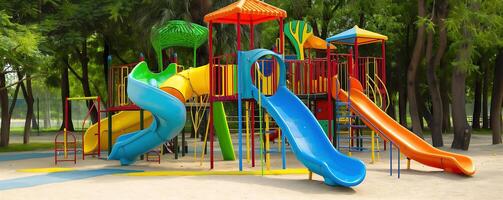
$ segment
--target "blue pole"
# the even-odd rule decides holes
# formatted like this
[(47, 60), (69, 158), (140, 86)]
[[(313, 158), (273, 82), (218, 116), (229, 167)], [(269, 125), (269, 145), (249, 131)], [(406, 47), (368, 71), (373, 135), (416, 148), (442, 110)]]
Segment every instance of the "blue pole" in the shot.
[(390, 161), (390, 176), (392, 176), (392, 142), (390, 139), (389, 145), (390, 159), (389, 157)]
[(397, 146), (398, 154), (398, 178), (400, 178), (400, 150)]
[[(239, 171), (242, 171), (243, 169), (242, 156), (242, 102), (240, 88), (240, 69), (238, 65), (237, 68), (237, 72), (238, 74), (237, 79), (238, 87), (237, 91), (238, 95), (238, 145), (239, 163)], [(240, 54), (239, 52), (238, 55), (238, 59), (239, 61)]]
[(282, 140), (282, 151), (281, 149), (282, 153), (282, 169), (286, 169), (286, 145), (285, 147), (286, 143), (285, 140), (286, 138), (283, 133), (281, 134)]

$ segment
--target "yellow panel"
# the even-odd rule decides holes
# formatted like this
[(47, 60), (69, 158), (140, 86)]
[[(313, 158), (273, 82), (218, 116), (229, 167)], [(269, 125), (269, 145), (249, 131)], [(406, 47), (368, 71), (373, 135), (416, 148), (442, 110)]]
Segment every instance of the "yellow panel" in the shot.
[[(159, 171), (139, 172), (131, 173), (117, 174), (115, 175), (132, 176), (200, 176), (223, 175), (262, 175), (262, 171), (256, 170), (258, 171)], [(275, 170), (263, 171), (263, 175), (278, 175), (301, 174), (309, 174), (308, 169), (295, 169)]]

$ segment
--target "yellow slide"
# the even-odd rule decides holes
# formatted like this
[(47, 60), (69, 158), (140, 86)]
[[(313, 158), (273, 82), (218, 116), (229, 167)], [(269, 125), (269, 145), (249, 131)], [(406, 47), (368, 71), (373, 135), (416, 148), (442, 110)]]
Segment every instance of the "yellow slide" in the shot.
[[(136, 111), (122, 111), (112, 116), (112, 122), (113, 120), (112, 129), (112, 143), (115, 143), (116, 138), (121, 135), (139, 130), (140, 128), (140, 112)], [(98, 122), (87, 129), (84, 136), (84, 153), (89, 154), (98, 150), (98, 138), (96, 135), (98, 131)], [(108, 150), (108, 118), (104, 118), (106, 119), (101, 120), (100, 133), (101, 131), (101, 140), (100, 142), (101, 150)], [(150, 112), (146, 111), (144, 113), (144, 127), (148, 127), (152, 121), (152, 116)]]

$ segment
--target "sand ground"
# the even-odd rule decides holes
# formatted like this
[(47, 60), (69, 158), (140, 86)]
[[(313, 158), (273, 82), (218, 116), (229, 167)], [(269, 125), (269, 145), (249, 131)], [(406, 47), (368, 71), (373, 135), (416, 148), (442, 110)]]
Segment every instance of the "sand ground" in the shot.
[[(174, 177), (170, 176), (148, 177), (109, 175), (60, 183), (49, 184), (32, 187), (0, 191), (0, 200), (21, 199), (172, 199), (308, 199), (464, 199), (503, 199), (503, 145), (490, 145), (491, 137), (486, 135), (474, 135), (469, 151), (456, 151), (446, 147), (442, 149), (468, 155), (472, 157), (476, 165), (477, 173), (472, 177), (467, 177), (446, 173), (441, 170), (428, 167), (416, 162), (412, 161), (411, 169), (406, 170), (406, 159), (401, 160), (401, 178), (397, 178), (397, 169), (396, 151), (394, 152), (393, 169), (393, 176), (389, 176), (389, 151), (381, 153), (379, 162), (370, 165), (370, 153), (354, 153), (353, 156), (360, 158), (367, 164), (367, 176), (363, 183), (353, 188), (333, 187), (324, 185), (320, 176), (315, 175), (312, 180), (308, 180), (306, 175), (258, 176), (194, 176)], [(193, 153), (178, 160), (173, 160), (173, 155), (164, 155), (161, 165), (139, 161), (134, 166), (122, 167), (115, 161), (107, 161), (89, 158), (84, 161), (79, 160), (77, 165), (66, 163), (57, 166), (84, 169), (112, 168), (131, 169), (139, 169), (147, 171), (170, 170), (208, 170), (210, 164), (206, 161), (202, 166), (193, 160)], [(14, 161), (0, 162), (0, 180), (4, 180), (34, 175), (37, 173), (22, 173), (15, 170), (31, 168), (54, 167), (53, 157), (45, 158)], [(237, 161), (217, 161), (215, 165), (216, 170), (237, 170)], [(303, 167), (290, 152), (287, 159), (289, 168), (298, 168)], [(281, 160), (279, 155), (272, 154), (272, 169), (279, 169)], [(450, 144), (452, 137), (448, 135), (444, 137), (446, 144)], [(251, 170), (250, 165), (245, 163), (245, 170)], [(260, 170), (259, 164), (254, 170)], [(221, 159), (217, 153), (217, 160)]]

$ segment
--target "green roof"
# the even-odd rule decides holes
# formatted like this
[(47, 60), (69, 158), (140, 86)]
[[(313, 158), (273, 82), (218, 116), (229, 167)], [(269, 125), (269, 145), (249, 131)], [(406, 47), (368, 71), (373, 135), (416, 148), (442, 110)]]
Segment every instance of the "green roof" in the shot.
[(171, 20), (173, 21), (168, 21), (161, 25), (152, 27), (151, 40), (152, 45), (156, 52), (159, 63), (160, 68), (162, 68), (162, 50), (166, 48), (173, 47), (185, 47), (192, 48), (196, 49), (206, 42), (208, 35), (208, 30), (206, 27), (196, 24), (184, 21), (178, 20)]

